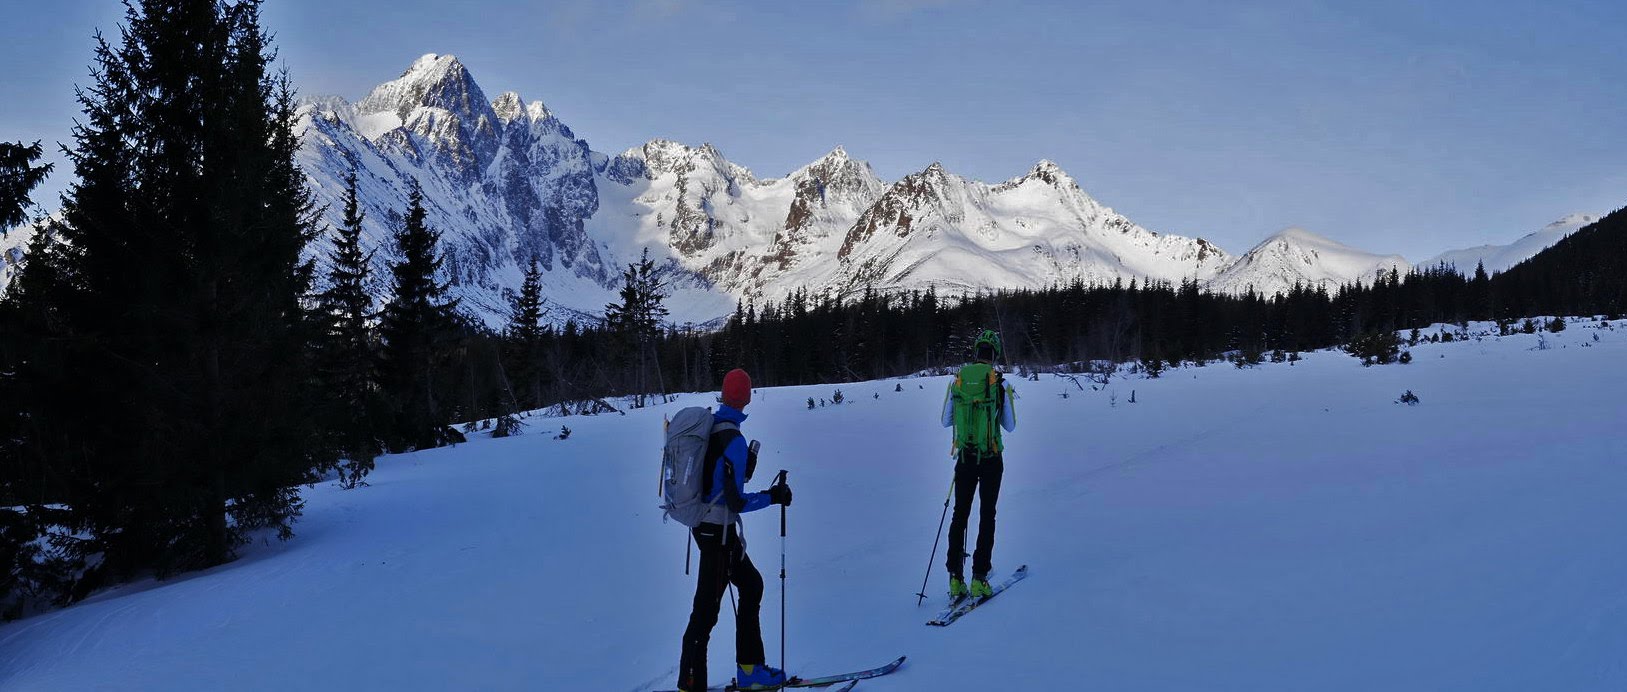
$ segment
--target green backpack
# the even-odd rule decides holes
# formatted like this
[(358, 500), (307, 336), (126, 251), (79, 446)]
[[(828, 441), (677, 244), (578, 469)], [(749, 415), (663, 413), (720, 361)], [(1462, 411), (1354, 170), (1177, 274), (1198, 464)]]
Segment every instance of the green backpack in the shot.
[(955, 443), (956, 450), (972, 450), (984, 453), (995, 453), (1003, 451), (998, 423), (1002, 377), (990, 364), (978, 362), (962, 367), (951, 388)]

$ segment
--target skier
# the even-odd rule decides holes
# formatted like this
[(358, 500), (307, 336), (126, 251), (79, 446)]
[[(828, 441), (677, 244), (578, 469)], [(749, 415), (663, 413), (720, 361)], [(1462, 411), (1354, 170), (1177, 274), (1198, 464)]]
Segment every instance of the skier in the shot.
[[(744, 493), (745, 483), (752, 477), (756, 464), (755, 443), (749, 446), (737, 428), (747, 417), (743, 410), (750, 402), (752, 385), (748, 373), (736, 368), (725, 375), (721, 395), (722, 404), (714, 415), (714, 426), (705, 458), (714, 460), (702, 487), (709, 488), (705, 500), (715, 503), (692, 532), (701, 554), (692, 612), (683, 638), (678, 688), (686, 692), (698, 692), (707, 688), (707, 648), (711, 632), (717, 621), (724, 592), (731, 582), (738, 590), (739, 602), (736, 611), (736, 685), (741, 689), (774, 689), (788, 682), (784, 671), (767, 666), (759, 619), (759, 611), (764, 589), (763, 579), (748, 557), (739, 529), (740, 514), (775, 505), (790, 506), (793, 494), (787, 484), (772, 485), (767, 492)], [(719, 430), (719, 424), (734, 424)]]
[[(1013, 402), (1016, 393), (992, 364), (1000, 357), (1001, 347), (999, 333), (985, 329), (974, 342), (975, 362), (962, 367), (948, 389), (942, 409), (942, 425), (954, 428), (954, 454), (956, 461), (954, 481), (954, 512), (950, 527), (947, 555), (951, 598), (992, 596), (989, 581), (994, 540), (996, 508), (1003, 469), (1001, 428), (1008, 432), (1014, 431), (1016, 424)], [(969, 591), (963, 572), (967, 526), (974, 495), (980, 499), (980, 517), (973, 566), (973, 576)]]

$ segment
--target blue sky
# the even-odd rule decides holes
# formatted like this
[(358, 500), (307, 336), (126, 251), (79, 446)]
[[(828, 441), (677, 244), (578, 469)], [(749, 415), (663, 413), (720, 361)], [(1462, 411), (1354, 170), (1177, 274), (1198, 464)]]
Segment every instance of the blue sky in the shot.
[[(1059, 162), (1093, 196), (1152, 230), (1206, 237), (1237, 253), (1286, 226), (1298, 225), (1351, 245), (1420, 260), (1445, 248), (1511, 240), (1571, 211), (1604, 212), (1627, 204), (1627, 46), (1615, 35), (1627, 22), (1627, 2), (1157, 2), (1045, 3), (900, 0), (861, 2), (703, 2), (687, 0), (567, 0), (535, 3), (429, 0), (269, 0), (263, 15), (301, 92), (358, 98), (427, 52), (457, 54), (490, 97), (509, 89), (545, 103), (598, 151), (616, 152), (655, 137), (714, 145), (761, 176), (781, 176), (840, 144), (890, 181), (939, 160), (955, 173), (991, 182), (1020, 175), (1043, 157)], [(72, 85), (86, 83), (93, 30), (114, 31), (123, 10), (110, 0), (5, 3), (0, 21), (0, 140), (66, 141), (76, 111)], [(70, 173), (64, 163), (38, 199), (53, 200)]]

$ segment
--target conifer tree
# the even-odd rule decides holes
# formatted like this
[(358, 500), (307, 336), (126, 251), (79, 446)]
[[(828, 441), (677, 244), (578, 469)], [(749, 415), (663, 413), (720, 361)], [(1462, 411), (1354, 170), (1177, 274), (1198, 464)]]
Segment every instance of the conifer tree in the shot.
[(652, 374), (651, 370), (660, 368), (654, 361), (654, 347), (668, 310), (664, 305), (665, 289), (646, 248), (639, 262), (629, 264), (623, 273), (623, 285), (619, 294), (622, 302), (608, 304), (605, 309), (605, 325), (615, 337), (623, 360), (633, 372), (633, 379), (629, 382), (639, 407), (643, 405), (644, 397), (659, 376), (659, 372)]
[[(29, 390), (20, 370), (25, 368), (24, 355), (39, 349), (29, 338), (42, 332), (36, 315), (27, 315), (21, 305), (35, 302), (25, 298), (20, 305), (17, 297), (27, 289), (21, 276), (12, 284), (10, 295), (0, 302), (0, 323), (7, 327), (0, 331), (0, 507), (24, 506), (24, 510), (0, 509), (0, 619), (13, 619), (21, 614), (31, 598), (50, 590), (56, 581), (46, 565), (45, 549), (38, 542), (49, 492), (31, 479), (45, 479), (46, 461), (20, 444), (27, 439)], [(40, 184), (51, 169), (50, 165), (34, 166), (41, 152), (38, 142), (31, 145), (0, 143), (0, 233), (26, 219), (30, 191)], [(49, 253), (50, 231), (39, 233), (30, 244), (30, 252)]]
[(520, 293), (514, 300), (506, 333), (509, 369), (512, 384), (519, 389), (515, 394), (521, 407), (536, 408), (542, 404), (544, 384), (544, 346), (545, 331), (542, 321), (541, 275), (539, 262), (533, 257), (525, 273)]
[(404, 221), (393, 237), (399, 260), (391, 263), (393, 296), (383, 309), (380, 328), (382, 344), (381, 381), (393, 420), (386, 438), (391, 449), (397, 451), (431, 448), (444, 442), (443, 430), (448, 422), (436, 389), (437, 376), (449, 344), (456, 333), (455, 301), (446, 297), (447, 286), (436, 278), (443, 261), (438, 251), (439, 233), (428, 226), (421, 188), (415, 181), (411, 186)]
[(342, 485), (355, 488), (371, 470), (378, 450), (376, 425), (378, 392), (377, 349), (372, 327), (375, 316), (372, 298), (368, 291), (372, 252), (364, 252), (361, 245), (362, 224), (365, 215), (360, 208), (357, 175), (352, 170), (346, 177), (342, 225), (332, 231), (333, 249), (328, 255), (327, 288), (319, 295), (320, 315), (324, 322), (324, 337), (320, 345), (321, 363), (335, 445), (345, 464), (339, 469)]
[(41, 144), (37, 141), (31, 144), (0, 142), (0, 233), (26, 220), (26, 210), (30, 205), (28, 194), (43, 181), (52, 169), (50, 164), (36, 166), (32, 165), (42, 154)]
[(15, 297), (38, 346), (18, 375), (26, 382), (28, 428), (21, 439), (23, 455), (49, 460), (51, 481), (45, 491), (61, 513), (51, 521), (74, 531), (62, 544), (69, 560), (100, 556), (66, 596), (79, 597), (104, 582), (155, 569), (158, 575), (225, 562), (253, 530), (269, 526), (286, 538), (300, 509), (297, 488), (322, 461), (307, 348), (310, 323), (302, 307), (312, 273), (301, 254), (314, 233), (314, 215), (303, 175), (294, 164), (293, 97), (286, 78), (267, 73), (271, 55), (256, 1), (150, 0), (128, 6), (117, 48), (98, 36), (92, 85), (78, 92), (84, 112), (68, 154), (78, 176), (63, 199), (62, 223), (35, 243)]

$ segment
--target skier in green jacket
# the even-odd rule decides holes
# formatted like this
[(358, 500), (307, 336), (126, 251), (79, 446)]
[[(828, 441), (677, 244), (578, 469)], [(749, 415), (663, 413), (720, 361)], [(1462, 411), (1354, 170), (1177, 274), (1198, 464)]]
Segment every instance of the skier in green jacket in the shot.
[[(942, 425), (954, 429), (954, 514), (950, 525), (947, 567), (950, 578), (950, 596), (955, 599), (993, 595), (988, 580), (992, 567), (996, 509), (1003, 468), (1001, 428), (1008, 432), (1015, 431), (1014, 390), (993, 365), (1002, 352), (999, 333), (985, 329), (974, 342), (975, 361), (962, 367), (948, 389), (942, 409)], [(974, 495), (980, 500), (980, 517), (973, 563), (973, 576), (969, 591), (963, 572), (967, 526)]]

